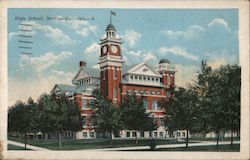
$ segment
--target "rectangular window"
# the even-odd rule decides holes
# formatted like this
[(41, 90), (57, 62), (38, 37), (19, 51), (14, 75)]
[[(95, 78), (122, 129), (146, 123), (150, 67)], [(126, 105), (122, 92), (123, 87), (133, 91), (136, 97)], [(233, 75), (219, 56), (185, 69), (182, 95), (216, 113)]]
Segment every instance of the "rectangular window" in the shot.
[(160, 137), (163, 138), (163, 132), (159, 132)]
[(135, 80), (139, 79), (137, 78), (139, 77), (135, 76)]
[(113, 71), (113, 78), (116, 79), (117, 78), (116, 67), (115, 67)]
[(143, 77), (143, 81), (146, 82), (146, 77)]
[(144, 132), (140, 132), (140, 137), (144, 137)]
[(148, 108), (148, 102), (145, 98), (143, 101), (143, 104), (146, 111)]
[(182, 132), (182, 137), (185, 137), (185, 132)]
[(180, 137), (180, 132), (179, 133), (178, 131), (177, 136)]
[(164, 119), (162, 118), (160, 118), (160, 126), (164, 126)]
[(132, 132), (132, 137), (136, 137), (137, 133), (136, 132)]
[(154, 132), (154, 137), (158, 137), (158, 133), (156, 132)]
[(82, 109), (86, 109), (87, 107), (87, 100), (86, 99), (82, 99)]
[(88, 117), (84, 116), (82, 118), (82, 126), (87, 126), (87, 118)]
[(133, 80), (133, 76), (131, 74), (130, 79)]
[(113, 91), (113, 99), (117, 99), (117, 95), (116, 88), (114, 88)]
[(105, 80), (105, 75), (106, 71), (105, 73), (106, 70), (103, 70), (102, 74), (103, 72), (103, 80)]
[(150, 77), (146, 78), (149, 80), (147, 81), (150, 81)]
[(152, 137), (152, 132), (149, 132), (149, 137)]
[(87, 132), (82, 132), (83, 137), (86, 138), (87, 138)]
[(126, 132), (126, 137), (130, 137), (130, 132)]
[(93, 138), (94, 138), (94, 132), (90, 132), (90, 137)]
[(157, 101), (155, 100), (151, 102), (153, 103), (152, 104), (153, 110), (157, 111), (158, 109)]
[(139, 80), (141, 83), (142, 79), (142, 78), (143, 77), (139, 76)]

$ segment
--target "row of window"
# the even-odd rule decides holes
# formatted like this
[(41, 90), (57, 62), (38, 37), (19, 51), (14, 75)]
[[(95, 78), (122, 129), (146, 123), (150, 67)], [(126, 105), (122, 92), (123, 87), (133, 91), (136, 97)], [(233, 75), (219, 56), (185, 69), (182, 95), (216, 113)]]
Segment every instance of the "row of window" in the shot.
[[(88, 132), (82, 132), (83, 138), (87, 138), (88, 136)], [(93, 132), (89, 132), (89, 137), (94, 138), (95, 137), (95, 133)]]
[[(153, 111), (157, 111), (161, 110), (161, 109), (160, 105), (159, 107), (157, 102), (158, 101), (154, 100), (152, 102), (152, 109)], [(147, 111), (149, 105), (147, 104), (149, 104), (148, 101), (149, 100), (144, 99), (143, 102), (144, 107)]]
[(157, 90), (153, 91), (139, 90), (127, 90), (128, 93), (143, 94), (156, 95), (160, 95), (160, 92)]
[[(153, 137), (162, 137), (163, 139), (164, 135), (163, 132), (159, 132), (159, 135), (158, 132), (149, 132), (149, 137), (152, 137), (152, 133), (153, 133)], [(132, 132), (132, 134), (131, 136), (131, 132), (126, 132), (126, 137), (129, 138), (132, 136), (132, 137), (138, 137), (137, 134), (137, 132)], [(140, 132), (139, 135), (139, 137), (145, 137), (145, 133), (144, 132)]]
[(132, 81), (147, 82), (154, 82), (152, 83), (156, 82), (159, 82), (160, 80), (160, 78), (152, 77), (144, 76), (130, 75), (130, 80)]
[(91, 84), (91, 79), (89, 78), (87, 79), (81, 80), (79, 83), (80, 87), (81, 86), (85, 84)]

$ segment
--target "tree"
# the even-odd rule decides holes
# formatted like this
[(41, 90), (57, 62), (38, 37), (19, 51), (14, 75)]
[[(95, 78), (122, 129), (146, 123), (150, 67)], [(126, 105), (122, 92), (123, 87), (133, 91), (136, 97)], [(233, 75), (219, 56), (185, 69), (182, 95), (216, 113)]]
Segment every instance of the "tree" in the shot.
[(103, 97), (100, 93), (99, 89), (97, 89), (93, 91), (92, 95), (94, 98), (91, 105), (93, 106), (94, 111), (91, 115), (91, 121), (92, 125), (101, 130), (105, 132), (109, 132), (110, 136), (110, 144), (114, 143), (113, 142), (113, 138), (112, 137), (113, 133), (120, 130), (121, 129), (121, 125), (120, 112), (119, 108), (116, 106), (109, 100)]
[[(150, 113), (146, 113), (146, 110), (143, 103), (143, 99), (142, 97), (138, 97), (134, 94), (127, 94), (120, 108), (121, 108), (121, 116), (122, 124), (123, 128), (129, 130), (148, 131), (152, 131), (156, 129), (158, 127), (157, 126), (154, 122), (152, 117), (149, 116)], [(137, 133), (135, 137), (136, 141), (134, 142), (138, 143)]]
[[(200, 103), (200, 116), (203, 122), (203, 129), (210, 131), (214, 131), (217, 135), (217, 147), (219, 144), (219, 134), (221, 130), (226, 130), (230, 129), (232, 132), (239, 127), (240, 107), (240, 67), (236, 66), (222, 66), (218, 69), (214, 70), (209, 66), (207, 65), (206, 61), (202, 61), (201, 66), (201, 70), (198, 75), (198, 79), (195, 87), (199, 95)], [(233, 142), (233, 138), (231, 134), (231, 145)]]
[(27, 133), (33, 133), (37, 131), (36, 129), (35, 120), (36, 116), (35, 118), (36, 103), (35, 104), (32, 98), (29, 98), (28, 103), (29, 104), (26, 104), (20, 101), (17, 101), (14, 106), (10, 107), (8, 111), (8, 131), (12, 132), (16, 132), (20, 133), (25, 140), (25, 148), (26, 150), (26, 145)]
[(80, 131), (82, 128), (82, 123), (81, 125), (82, 119), (80, 113), (79, 107), (77, 105), (74, 100), (70, 100), (67, 96), (63, 94), (57, 97), (51, 96), (52, 95), (42, 94), (38, 100), (39, 115), (39, 126), (40, 130), (44, 133), (58, 133), (58, 142), (61, 149), (62, 134), (63, 132), (68, 131)]
[(172, 97), (168, 100), (166, 100), (165, 107), (166, 113), (165, 118), (166, 116), (166, 123), (167, 127), (171, 130), (176, 130), (185, 129), (186, 131), (186, 147), (188, 147), (189, 136), (189, 132), (195, 132), (196, 130), (195, 128), (198, 110), (198, 98), (197, 93), (190, 89), (180, 88), (177, 89), (179, 90), (174, 91), (174, 96)]

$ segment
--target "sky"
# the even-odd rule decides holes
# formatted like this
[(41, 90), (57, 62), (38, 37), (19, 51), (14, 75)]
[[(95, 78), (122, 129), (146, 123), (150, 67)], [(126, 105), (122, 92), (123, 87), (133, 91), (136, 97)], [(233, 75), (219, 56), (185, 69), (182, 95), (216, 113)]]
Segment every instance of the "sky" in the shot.
[[(110, 22), (110, 10), (116, 12), (116, 16), (112, 16), (112, 24), (116, 27), (117, 33), (122, 39), (122, 54), (125, 61), (124, 68), (146, 61), (153, 66), (157, 65), (161, 58), (167, 58), (176, 68), (176, 85), (185, 87), (187, 83), (189, 83), (195, 79), (200, 66), (201, 60), (206, 60), (213, 68), (217, 68), (221, 65), (230, 64), (239, 64), (238, 20), (238, 9), (32, 9), (28, 8), (16, 9), (8, 9), (8, 82), (9, 106), (14, 104), (18, 100), (26, 101), (30, 96), (36, 100), (44, 92), (49, 93), (55, 84), (71, 84), (72, 79), (79, 69), (79, 61), (82, 60), (86, 61), (89, 72), (98, 74), (98, 61), (100, 49), (98, 43), (105, 33), (105, 29)], [(32, 37), (20, 37), (19, 34), (31, 36)], [(19, 47), (31, 47), (27, 49)]]

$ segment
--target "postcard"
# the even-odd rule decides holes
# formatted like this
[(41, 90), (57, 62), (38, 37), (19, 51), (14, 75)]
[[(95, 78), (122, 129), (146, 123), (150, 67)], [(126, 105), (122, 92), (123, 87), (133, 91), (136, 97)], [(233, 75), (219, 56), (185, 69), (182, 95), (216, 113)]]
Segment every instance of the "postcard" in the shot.
[(1, 130), (0, 134), (1, 150), (1, 159), (249, 159), (249, 19), (249, 2), (242, 1), (133, 1), (41, 1), (37, 3), (33, 1), (1, 1), (1, 85), (0, 96)]

